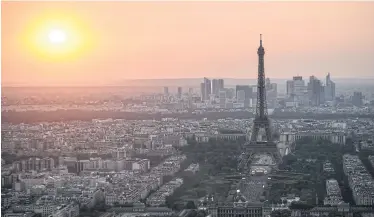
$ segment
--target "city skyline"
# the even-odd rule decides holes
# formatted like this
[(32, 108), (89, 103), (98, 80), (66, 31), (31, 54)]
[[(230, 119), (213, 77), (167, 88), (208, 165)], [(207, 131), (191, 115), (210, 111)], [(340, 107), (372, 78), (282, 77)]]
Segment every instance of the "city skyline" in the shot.
[(374, 78), (366, 78), (373, 75), (374, 41), (372, 4), (357, 3), (203, 2), (5, 2), (5, 35), (3, 39), (1, 111), (1, 211), (5, 217), (82, 217), (137, 217), (141, 216), (180, 217), (350, 216), (374, 217)]
[[(266, 44), (266, 66), (265, 71), (268, 77), (288, 79), (297, 74), (306, 78), (312, 75), (322, 79), (329, 71), (334, 78), (349, 77), (373, 77), (374, 66), (371, 61), (374, 57), (374, 29), (374, 16), (371, 12), (374, 7), (373, 2), (346, 2), (342, 3), (312, 2), (208, 2), (167, 2), (94, 2), (3, 2), (2, 85), (33, 85), (37, 86), (52, 85), (110, 85), (122, 80), (167, 78), (174, 79), (206, 77), (217, 78), (255, 79), (257, 75), (257, 58), (253, 51), (257, 46), (259, 34), (263, 34), (263, 39)], [(41, 32), (49, 31), (49, 36), (54, 36), (50, 43), (58, 43), (64, 39), (62, 31), (66, 33), (66, 43), (61, 51), (57, 46), (42, 44), (34, 44), (28, 40)], [(61, 26), (55, 30), (54, 25)]]

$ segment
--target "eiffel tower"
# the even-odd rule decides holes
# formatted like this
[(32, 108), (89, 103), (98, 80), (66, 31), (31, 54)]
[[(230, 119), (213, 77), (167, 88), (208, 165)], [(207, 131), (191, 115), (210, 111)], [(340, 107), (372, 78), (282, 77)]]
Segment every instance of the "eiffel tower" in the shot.
[[(249, 162), (252, 161), (255, 154), (265, 154), (271, 157), (275, 164), (279, 164), (281, 161), (281, 157), (276, 145), (273, 141), (272, 136), (270, 125), (270, 121), (268, 117), (267, 110), (266, 95), (265, 82), (264, 61), (264, 57), (265, 51), (262, 45), (262, 35), (260, 35), (260, 46), (258, 49), (257, 53), (259, 57), (258, 72), (257, 97), (256, 114), (253, 125), (252, 133), (249, 140), (244, 145), (244, 153), (240, 156), (239, 161), (238, 169), (241, 170), (247, 171)], [(258, 136), (260, 129), (265, 129), (265, 136), (266, 140), (258, 141)]]

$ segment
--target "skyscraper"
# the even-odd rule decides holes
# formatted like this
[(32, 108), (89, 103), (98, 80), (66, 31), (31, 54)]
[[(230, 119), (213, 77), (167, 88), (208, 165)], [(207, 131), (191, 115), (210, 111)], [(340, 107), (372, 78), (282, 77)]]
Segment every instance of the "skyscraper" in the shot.
[(164, 95), (168, 95), (169, 94), (169, 90), (168, 87), (164, 87)]
[(189, 95), (192, 95), (193, 93), (193, 88), (189, 88), (188, 91)]
[(325, 101), (325, 91), (326, 87), (324, 86), (323, 85), (321, 81), (320, 94), (320, 104), (321, 104), (325, 103), (326, 99)]
[(275, 83), (271, 83), (270, 78), (267, 78), (266, 81), (265, 86), (267, 99), (268, 107), (270, 108), (274, 108), (276, 106), (277, 98), (277, 84)]
[(223, 90), (224, 88), (224, 80), (222, 79), (218, 79), (218, 86), (219, 90)]
[(302, 76), (294, 76), (293, 79), (293, 95), (298, 98), (300, 97), (304, 97), (305, 89), (306, 89), (305, 85), (305, 81), (303, 80)]
[(270, 78), (266, 78), (265, 81), (265, 86), (266, 90), (270, 89), (271, 87), (270, 88), (271, 84)]
[(314, 76), (310, 76), (310, 80), (308, 84), (308, 92), (310, 104), (312, 106), (318, 106), (323, 102), (321, 98), (323, 92), (323, 87), (320, 80), (319, 80)]
[(286, 83), (286, 93), (288, 98), (293, 99), (293, 95), (294, 91), (293, 89), (294, 85), (294, 81), (292, 80), (288, 80)]
[(276, 98), (277, 96), (277, 92), (278, 88), (277, 83), (271, 83), (270, 88), (274, 93), (275, 95)]
[(177, 97), (180, 99), (182, 96), (182, 87), (178, 87), (177, 90)]
[(232, 99), (236, 96), (236, 92), (234, 88), (227, 88), (223, 89), (226, 91), (226, 98), (228, 99)]
[(240, 90), (236, 92), (236, 97), (238, 102), (244, 103), (245, 99), (245, 95), (246, 95), (244, 90)]
[(204, 78), (205, 90), (205, 95), (204, 99), (207, 100), (209, 100), (210, 93), (211, 95), (212, 93), (211, 80), (207, 79), (209, 78)]
[(325, 100), (328, 101), (334, 101), (336, 96), (335, 93), (335, 83), (331, 80), (330, 75), (330, 73), (328, 73), (326, 77), (325, 95)]
[(205, 95), (205, 83), (204, 82), (200, 84), (201, 96), (201, 100), (204, 101), (206, 100)]
[(361, 107), (363, 104), (363, 97), (362, 92), (354, 92), (353, 96), (352, 97), (352, 103), (354, 106)]
[(244, 93), (244, 107), (249, 107), (251, 98), (252, 98), (252, 87), (248, 85), (236, 85), (236, 98), (239, 99), (239, 97), (238, 93), (241, 91), (245, 92)]
[(217, 79), (213, 79), (212, 82), (212, 93), (216, 95), (217, 96), (218, 96), (219, 88), (219, 80)]
[(300, 104), (304, 105), (308, 105), (309, 103), (307, 99), (308, 99), (306, 86), (305, 85), (305, 81), (304, 81), (302, 76), (294, 76), (292, 80), (287, 81), (287, 95), (289, 99), (293, 102), (297, 102), (300, 106)]
[(219, 100), (220, 108), (225, 108), (226, 106), (226, 91), (224, 90), (220, 90), (219, 93)]

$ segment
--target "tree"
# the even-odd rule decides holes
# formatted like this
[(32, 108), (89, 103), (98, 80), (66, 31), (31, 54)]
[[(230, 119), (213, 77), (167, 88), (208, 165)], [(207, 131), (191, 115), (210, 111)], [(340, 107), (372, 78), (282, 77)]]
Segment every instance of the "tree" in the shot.
[(187, 217), (196, 217), (197, 213), (197, 211), (195, 210), (191, 210), (187, 215)]
[(293, 202), (292, 204), (291, 202), (290, 209), (303, 209), (303, 210), (307, 209), (311, 209), (315, 206), (304, 203)]
[(188, 201), (185, 207), (187, 209), (196, 209), (196, 206), (194, 202), (192, 201)]
[(185, 209), (184, 208), (183, 204), (179, 202), (180, 203), (175, 203), (172, 205), (172, 209), (178, 211)]
[(82, 206), (80, 209), (81, 212), (88, 212), (87, 206)]
[(272, 214), (269, 216), (274, 217), (287, 217), (291, 216), (291, 211), (287, 209), (282, 209), (284, 210), (276, 210), (270, 213)]
[(133, 207), (133, 203), (125, 202), (123, 206), (124, 207)]
[(197, 213), (196, 217), (205, 217), (206, 216), (206, 212), (203, 210), (199, 210)]

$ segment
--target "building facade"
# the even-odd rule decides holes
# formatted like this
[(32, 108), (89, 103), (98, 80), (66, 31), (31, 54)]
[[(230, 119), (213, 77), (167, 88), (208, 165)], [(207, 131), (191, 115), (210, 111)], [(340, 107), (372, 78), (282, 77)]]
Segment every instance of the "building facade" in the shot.
[(238, 190), (236, 194), (233, 198), (233, 201), (225, 202), (227, 203), (216, 204), (212, 201), (210, 201), (207, 210), (211, 217), (263, 217), (264, 213), (263, 212), (263, 204), (261, 203), (249, 203), (245, 197), (241, 194), (239, 190)]
[(315, 76), (311, 76), (308, 84), (308, 88), (309, 104), (312, 106), (318, 106), (322, 103), (324, 102), (322, 96), (324, 96), (324, 89), (322, 85), (320, 80), (318, 80)]
[(297, 141), (298, 140), (306, 138), (311, 138), (316, 140), (321, 139), (329, 140), (333, 143), (345, 144), (346, 142), (346, 136), (341, 132), (282, 132), (280, 136), (280, 142), (287, 143), (293, 143)]
[(250, 106), (250, 102), (252, 97), (252, 87), (248, 85), (237, 85), (236, 88), (236, 96), (237, 100), (241, 100), (244, 104), (244, 107), (248, 107)]

